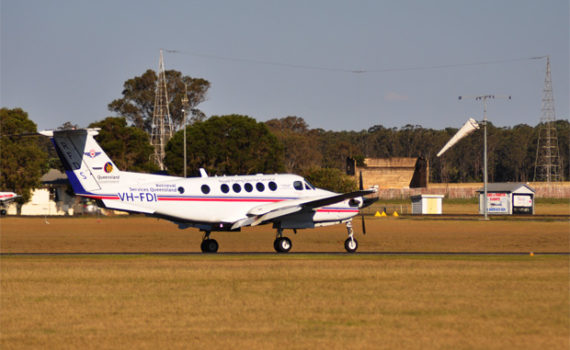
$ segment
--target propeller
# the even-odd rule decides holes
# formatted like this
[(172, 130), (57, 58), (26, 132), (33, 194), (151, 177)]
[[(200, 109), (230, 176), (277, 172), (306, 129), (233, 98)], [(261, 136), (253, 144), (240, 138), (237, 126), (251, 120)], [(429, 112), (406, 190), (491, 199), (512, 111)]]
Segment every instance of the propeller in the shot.
[[(374, 203), (379, 199), (377, 198), (366, 198), (362, 198), (363, 202), (362, 205), (360, 209), (366, 208)], [(362, 171), (360, 171), (359, 174), (359, 188), (360, 190), (364, 190), (363, 181)], [(363, 234), (366, 234), (365, 217), (363, 213), (361, 211), (362, 227)]]
[[(361, 212), (362, 230), (362, 231), (364, 235), (366, 234), (366, 230), (364, 214), (362, 213)], [(363, 187), (363, 182), (362, 171), (360, 171), (359, 174), (359, 189), (361, 190), (365, 189)], [(363, 200), (364, 202), (364, 197)]]

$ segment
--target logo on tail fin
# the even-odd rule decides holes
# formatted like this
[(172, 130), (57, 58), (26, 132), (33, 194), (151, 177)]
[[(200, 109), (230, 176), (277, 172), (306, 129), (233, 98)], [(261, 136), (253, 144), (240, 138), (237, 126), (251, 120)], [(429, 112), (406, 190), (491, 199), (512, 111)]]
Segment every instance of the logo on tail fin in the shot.
[(88, 152), (84, 152), (84, 156), (85, 155), (93, 159), (94, 158), (100, 155), (103, 152), (98, 152), (93, 149), (92, 149)]
[(107, 173), (111, 173), (113, 171), (113, 167), (112, 163), (108, 162), (104, 165), (104, 171)]

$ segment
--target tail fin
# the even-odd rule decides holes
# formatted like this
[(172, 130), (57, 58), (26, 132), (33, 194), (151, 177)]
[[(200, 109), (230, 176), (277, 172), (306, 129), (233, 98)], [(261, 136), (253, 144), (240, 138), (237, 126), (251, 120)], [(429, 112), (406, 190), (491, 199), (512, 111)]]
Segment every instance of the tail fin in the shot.
[(117, 184), (120, 180), (120, 171), (95, 140), (94, 136), (98, 134), (99, 129), (79, 129), (73, 130), (44, 131), (40, 133), (51, 138), (56, 150), (63, 164), (68, 177), (75, 193), (79, 195), (101, 190), (103, 185), (108, 184)]

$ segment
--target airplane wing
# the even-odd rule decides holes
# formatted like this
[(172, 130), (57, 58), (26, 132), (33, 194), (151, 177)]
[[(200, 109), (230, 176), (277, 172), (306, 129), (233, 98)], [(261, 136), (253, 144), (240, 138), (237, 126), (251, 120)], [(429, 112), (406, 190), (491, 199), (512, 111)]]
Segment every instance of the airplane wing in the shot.
[(251, 209), (248, 213), (248, 217), (240, 220), (233, 224), (232, 229), (236, 229), (245, 226), (255, 226), (268, 221), (304, 210), (311, 210), (320, 207), (344, 201), (344, 200), (363, 196), (376, 192), (376, 190), (363, 190), (351, 192), (343, 194), (337, 194), (329, 196), (312, 197), (296, 199), (261, 205)]
[(0, 202), (7, 203), (12, 201), (21, 196), (13, 192), (0, 192)]

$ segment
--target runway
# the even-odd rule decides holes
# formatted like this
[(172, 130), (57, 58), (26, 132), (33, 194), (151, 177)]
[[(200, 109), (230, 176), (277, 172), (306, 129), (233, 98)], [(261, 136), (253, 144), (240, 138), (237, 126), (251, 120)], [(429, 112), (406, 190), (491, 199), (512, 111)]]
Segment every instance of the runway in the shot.
[[(412, 252), (359, 252), (355, 253), (339, 252), (292, 252), (286, 253), (264, 252), (221, 252), (213, 254), (198, 252), (22, 252), (0, 253), (0, 257), (23, 256), (150, 256), (204, 256), (208, 257), (217, 256), (278, 256), (282, 257), (293, 256), (354, 256), (447, 256), (523, 256), (530, 255), (531, 252), (442, 252), (414, 251)], [(534, 256), (540, 255), (553, 256), (570, 256), (570, 252), (532, 252)]]

